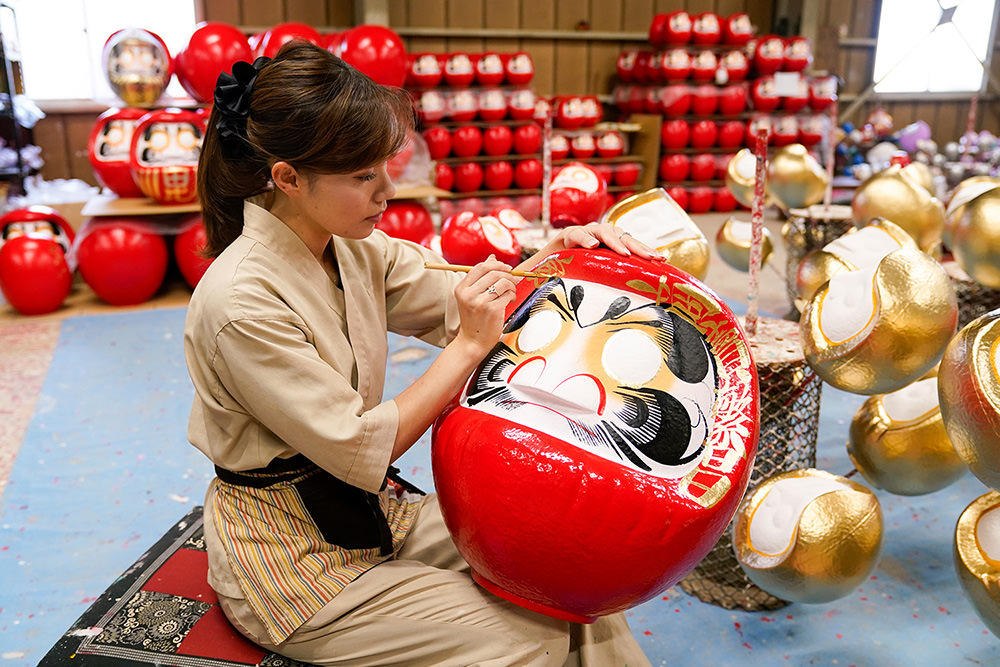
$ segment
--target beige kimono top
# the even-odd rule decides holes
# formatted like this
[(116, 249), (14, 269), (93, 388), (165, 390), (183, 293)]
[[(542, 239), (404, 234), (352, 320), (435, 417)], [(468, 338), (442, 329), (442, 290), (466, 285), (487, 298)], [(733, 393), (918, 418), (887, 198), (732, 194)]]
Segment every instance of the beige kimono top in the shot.
[[(188, 429), (188, 440), (220, 468), (240, 472), (264, 467), (274, 460), (300, 454), (347, 484), (377, 494), (397, 550), (418, 508), (383, 489), (398, 422), (396, 403), (382, 398), (387, 358), (387, 331), (416, 337), (441, 347), (457, 332), (458, 316), (453, 295), (456, 276), (448, 272), (424, 270), (422, 263), (441, 259), (418, 245), (389, 237), (378, 230), (362, 241), (331, 238), (343, 289), (335, 285), (298, 236), (260, 205), (249, 200), (244, 204), (244, 232), (210, 266), (191, 297), (184, 334), (185, 354), (195, 393)], [(376, 549), (345, 549), (325, 541), (291, 483), (255, 489), (214, 479), (206, 499), (206, 521), (214, 523), (220, 542), (209, 541), (209, 583), (224, 596), (245, 598), (277, 644), (281, 642), (354, 578), (388, 557)]]

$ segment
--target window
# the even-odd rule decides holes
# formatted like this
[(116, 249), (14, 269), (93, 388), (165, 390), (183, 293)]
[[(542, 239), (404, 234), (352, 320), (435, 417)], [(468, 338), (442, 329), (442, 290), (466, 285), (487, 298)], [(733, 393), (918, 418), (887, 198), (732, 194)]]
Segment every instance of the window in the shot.
[[(16, 34), (12, 23), (10, 10), (0, 8), (0, 24), (5, 42), (17, 35), (23, 74), (25, 95), (36, 100), (65, 99), (95, 99), (109, 102), (116, 99), (108, 84), (102, 60), (102, 49), (108, 37), (118, 30), (129, 27), (143, 28), (157, 34), (164, 40), (172, 57), (185, 46), (196, 23), (194, 0), (174, 0), (154, 2), (146, 0), (4, 0), (3, 4), (10, 6), (16, 19)], [(176, 97), (188, 97), (174, 76), (165, 94)]]
[(882, 0), (873, 73), (876, 93), (943, 93), (976, 92), (983, 89), (985, 74), (983, 63), (988, 61), (996, 0)]

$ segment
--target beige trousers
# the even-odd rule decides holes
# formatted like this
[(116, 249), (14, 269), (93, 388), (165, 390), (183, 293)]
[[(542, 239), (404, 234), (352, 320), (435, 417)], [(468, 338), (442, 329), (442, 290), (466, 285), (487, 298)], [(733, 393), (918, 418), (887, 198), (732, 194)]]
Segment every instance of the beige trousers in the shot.
[(220, 595), (220, 603), (228, 618), (241, 633), (268, 650), (305, 662), (321, 665), (391, 665), (395, 667), (444, 666), (458, 667), (516, 665), (547, 666), (576, 665), (598, 667), (642, 667), (650, 664), (635, 640), (622, 614), (604, 617), (589, 625), (570, 623), (521, 608), (481, 588), (472, 579), (445, 526), (434, 494), (428, 495), (396, 559), (378, 565), (358, 578), (280, 645), (271, 644), (266, 631), (244, 600)]

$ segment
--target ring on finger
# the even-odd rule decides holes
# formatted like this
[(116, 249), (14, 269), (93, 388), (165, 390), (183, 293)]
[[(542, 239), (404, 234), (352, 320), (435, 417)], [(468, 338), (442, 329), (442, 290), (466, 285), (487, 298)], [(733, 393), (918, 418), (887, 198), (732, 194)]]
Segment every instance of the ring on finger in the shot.
[(486, 290), (490, 295), (495, 296), (497, 293), (496, 285), (495, 284), (491, 284)]
[(619, 239), (622, 239), (627, 236), (631, 236), (631, 234), (629, 232), (625, 231), (619, 235)]

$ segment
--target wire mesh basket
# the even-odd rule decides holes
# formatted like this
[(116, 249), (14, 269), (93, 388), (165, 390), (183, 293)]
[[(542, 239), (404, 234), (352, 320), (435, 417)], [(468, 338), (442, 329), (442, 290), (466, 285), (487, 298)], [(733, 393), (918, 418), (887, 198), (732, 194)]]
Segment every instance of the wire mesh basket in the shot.
[(990, 288), (976, 282), (953, 260), (941, 261), (945, 270), (948, 274), (955, 289), (958, 303), (958, 329), (962, 328), (977, 317), (1000, 307), (1000, 289)]
[[(757, 453), (748, 488), (752, 489), (757, 484), (780, 472), (815, 467), (817, 437), (822, 381), (805, 362), (797, 323), (771, 318), (758, 320), (756, 335), (750, 341), (759, 380), (760, 392), (760, 436)], [(788, 602), (769, 594), (752, 583), (742, 569), (733, 551), (731, 530), (727, 529), (712, 550), (679, 585), (685, 592), (707, 602), (729, 609), (739, 608), (749, 611), (769, 610), (785, 606)]]

